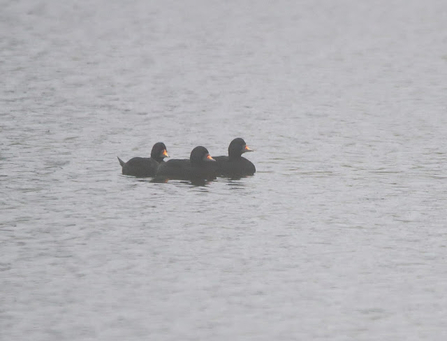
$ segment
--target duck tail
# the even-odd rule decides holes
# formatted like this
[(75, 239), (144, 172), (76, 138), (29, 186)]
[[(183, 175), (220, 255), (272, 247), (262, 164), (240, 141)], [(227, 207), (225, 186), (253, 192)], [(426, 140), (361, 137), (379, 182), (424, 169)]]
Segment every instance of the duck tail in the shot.
[(119, 157), (117, 157), (119, 162), (122, 168), (125, 164), (124, 160), (123, 162)]

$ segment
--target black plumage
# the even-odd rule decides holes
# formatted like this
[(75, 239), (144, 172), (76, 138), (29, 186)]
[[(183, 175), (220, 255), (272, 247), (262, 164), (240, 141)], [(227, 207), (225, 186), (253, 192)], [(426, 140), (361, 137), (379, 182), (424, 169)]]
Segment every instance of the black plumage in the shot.
[(118, 157), (119, 162), (122, 167), (122, 174), (127, 175), (139, 177), (153, 177), (156, 173), (160, 164), (163, 163), (164, 158), (168, 156), (167, 150), (165, 144), (161, 142), (155, 143), (152, 149), (150, 158), (139, 157), (135, 157), (126, 162), (123, 161)]
[(189, 159), (175, 159), (167, 161), (160, 165), (157, 172), (157, 178), (186, 180), (201, 179), (206, 179), (210, 180), (216, 178), (216, 173), (215, 160), (210, 155), (207, 149), (201, 145), (193, 149)]
[(232, 177), (238, 177), (250, 175), (253, 175), (256, 171), (254, 164), (242, 156), (243, 153), (248, 152), (254, 151), (247, 146), (245, 141), (241, 138), (236, 138), (232, 140), (228, 148), (228, 156), (222, 156), (212, 157), (216, 160), (217, 170), (217, 174), (221, 176)]

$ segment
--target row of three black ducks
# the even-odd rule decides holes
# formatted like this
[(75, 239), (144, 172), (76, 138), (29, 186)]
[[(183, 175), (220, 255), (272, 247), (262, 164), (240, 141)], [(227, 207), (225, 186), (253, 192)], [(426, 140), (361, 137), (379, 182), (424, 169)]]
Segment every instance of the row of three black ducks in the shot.
[(253, 175), (256, 171), (254, 164), (242, 156), (243, 153), (252, 151), (242, 138), (237, 138), (230, 142), (228, 149), (228, 156), (222, 156), (212, 157), (204, 146), (196, 146), (191, 152), (189, 159), (174, 159), (164, 162), (164, 158), (169, 157), (165, 144), (161, 142), (156, 143), (152, 149), (150, 158), (136, 157), (132, 158), (126, 163), (117, 157), (122, 167), (122, 174), (140, 177), (154, 177), (168, 179), (190, 180), (191, 179), (213, 179), (219, 176), (237, 178), (249, 175)]

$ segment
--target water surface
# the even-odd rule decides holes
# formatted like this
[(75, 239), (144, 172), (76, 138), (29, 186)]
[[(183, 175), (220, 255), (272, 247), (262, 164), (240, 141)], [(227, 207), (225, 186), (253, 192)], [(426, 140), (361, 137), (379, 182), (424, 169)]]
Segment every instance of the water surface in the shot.
[[(447, 204), (447, 113), (447, 5), (443, 0), (413, 1), (230, 1), (84, 1), (3, 1), (0, 17), (1, 127), (0, 197), (0, 340), (444, 340), (447, 336), (446, 208)], [(235, 180), (220, 178), (201, 187), (182, 181), (158, 183), (121, 175), (116, 155), (125, 160), (135, 156), (148, 156), (154, 142), (165, 141), (172, 158), (186, 158), (194, 146), (205, 145), (213, 155), (225, 155), (229, 142), (240, 135), (256, 151), (247, 155), (259, 171), (252, 177)]]

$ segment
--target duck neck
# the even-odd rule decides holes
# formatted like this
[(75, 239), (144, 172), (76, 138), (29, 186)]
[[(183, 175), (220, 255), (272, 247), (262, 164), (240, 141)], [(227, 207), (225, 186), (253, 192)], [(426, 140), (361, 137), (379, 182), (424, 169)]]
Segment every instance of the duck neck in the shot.
[(159, 163), (163, 162), (163, 159), (165, 158), (156, 155), (156, 156), (151, 155), (151, 158), (158, 162)]
[(242, 154), (238, 153), (229, 153), (229, 159), (232, 160), (237, 160), (242, 158)]

